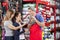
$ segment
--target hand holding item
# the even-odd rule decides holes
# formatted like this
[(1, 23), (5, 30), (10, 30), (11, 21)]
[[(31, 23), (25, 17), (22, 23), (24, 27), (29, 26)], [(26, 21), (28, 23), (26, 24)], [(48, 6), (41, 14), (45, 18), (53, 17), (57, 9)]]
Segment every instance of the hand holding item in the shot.
[(22, 26), (20, 22), (19, 24), (20, 26), (18, 27), (22, 28), (23, 26), (23, 24)]
[(25, 23), (21, 26), (25, 26), (27, 24)]
[(34, 18), (33, 17), (32, 15), (29, 23), (29, 25), (33, 25), (35, 22)]
[(33, 20), (37, 20), (36, 19), (33, 15), (32, 18)]

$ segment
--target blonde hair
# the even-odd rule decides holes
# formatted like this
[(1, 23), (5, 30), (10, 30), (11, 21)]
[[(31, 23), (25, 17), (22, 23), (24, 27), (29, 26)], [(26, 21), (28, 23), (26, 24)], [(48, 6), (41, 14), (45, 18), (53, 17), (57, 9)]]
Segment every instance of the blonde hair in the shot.
[(14, 13), (13, 10), (9, 9), (10, 10), (6, 10), (10, 12), (10, 15), (11, 16), (7, 17), (7, 12), (6, 15), (4, 18), (4, 22), (5, 21), (10, 19), (12, 14)]

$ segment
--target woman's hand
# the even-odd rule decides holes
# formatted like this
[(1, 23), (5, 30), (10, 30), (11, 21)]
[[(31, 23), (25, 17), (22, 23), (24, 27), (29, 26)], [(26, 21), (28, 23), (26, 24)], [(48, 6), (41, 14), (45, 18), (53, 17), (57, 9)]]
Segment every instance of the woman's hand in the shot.
[(19, 25), (22, 27), (26, 25), (26, 23), (22, 24), (24, 25)]
[(21, 26), (24, 26), (28, 23), (25, 23)]

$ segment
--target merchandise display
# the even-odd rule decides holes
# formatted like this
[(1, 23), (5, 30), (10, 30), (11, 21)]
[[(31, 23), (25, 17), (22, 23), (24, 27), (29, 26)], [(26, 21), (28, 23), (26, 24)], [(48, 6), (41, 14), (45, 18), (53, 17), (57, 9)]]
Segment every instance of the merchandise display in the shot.
[(60, 38), (60, 14), (59, 3), (57, 1), (56, 6), (57, 4), (56, 15), (56, 30), (57, 28), (56, 32), (57, 30), (56, 35), (56, 39), (59, 40)]
[(58, 1), (56, 3), (57, 7), (56, 12), (56, 30), (57, 28), (56, 33), (56, 39), (59, 40), (60, 40), (60, 4), (59, 0), (55, 0)]
[(7, 40), (5, 39), (10, 40), (60, 40), (60, 0), (0, 0), (0, 40)]
[[(55, 5), (56, 5), (54, 0), (36, 0), (36, 3), (35, 6), (33, 4), (35, 3), (35, 1), (33, 1), (31, 3), (30, 2), (26, 0), (25, 2), (27, 3), (27, 4), (24, 4), (28, 6), (29, 5), (28, 2), (32, 5), (33, 5), (33, 7), (36, 9), (35, 11), (40, 12), (41, 12), (44, 18), (44, 21), (45, 21), (45, 27), (44, 30), (42, 34), (43, 35), (43, 40), (56, 40), (56, 23), (55, 22), (56, 22), (56, 20), (60, 19), (60, 17), (58, 16), (57, 17), (55, 16), (56, 15), (56, 13), (59, 13), (58, 10), (55, 10), (56, 8), (55, 8)], [(54, 31), (53, 33), (51, 34), (51, 31)], [(24, 13), (26, 13), (25, 11)], [(38, 9), (40, 9), (38, 10)], [(28, 5), (27, 4), (28, 4)], [(38, 5), (38, 6), (37, 5)], [(23, 8), (24, 8), (24, 7)], [(26, 7), (27, 8), (27, 7)], [(26, 9), (27, 10), (27, 9)], [(55, 12), (56, 11), (56, 12)], [(27, 12), (28, 13), (28, 12)], [(56, 18), (55, 17), (56, 17)], [(54, 30), (55, 30), (55, 31)]]
[[(42, 34), (43, 36), (43, 40), (52, 40), (50, 39), (54, 40), (54, 36), (55, 35), (50, 33), (52, 32), (50, 32), (53, 27), (54, 29), (54, 24), (51, 24), (50, 26), (50, 22), (53, 21), (54, 21), (54, 16), (51, 16), (52, 12), (53, 14), (53, 9), (44, 5), (40, 4), (38, 6), (39, 12), (41, 12), (44, 18), (44, 20), (46, 24), (46, 25)], [(36, 12), (36, 4), (34, 3), (28, 3), (28, 2), (25, 4), (23, 4), (23, 19), (28, 13), (28, 7), (30, 6), (35, 9)], [(28, 20), (28, 18), (29, 14), (25, 19), (26, 20)], [(53, 37), (53, 38), (51, 37), (52, 35)], [(24, 21), (26, 22), (28, 21)]]

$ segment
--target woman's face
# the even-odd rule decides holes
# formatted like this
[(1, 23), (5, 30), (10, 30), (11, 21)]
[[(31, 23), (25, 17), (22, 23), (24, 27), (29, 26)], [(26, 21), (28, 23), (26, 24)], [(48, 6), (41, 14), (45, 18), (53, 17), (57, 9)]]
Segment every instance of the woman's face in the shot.
[(19, 22), (21, 19), (21, 14), (19, 12), (19, 14), (16, 18)]
[(11, 12), (7, 11), (6, 13), (7, 17), (10, 17)]
[(12, 13), (11, 18), (13, 18), (14, 14), (13, 15)]
[(6, 13), (7, 17), (11, 18), (15, 15), (13, 14), (8, 10)]

